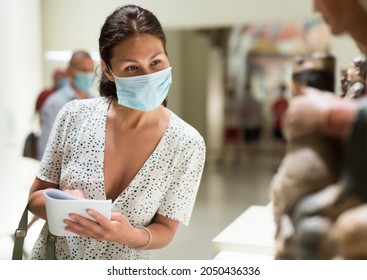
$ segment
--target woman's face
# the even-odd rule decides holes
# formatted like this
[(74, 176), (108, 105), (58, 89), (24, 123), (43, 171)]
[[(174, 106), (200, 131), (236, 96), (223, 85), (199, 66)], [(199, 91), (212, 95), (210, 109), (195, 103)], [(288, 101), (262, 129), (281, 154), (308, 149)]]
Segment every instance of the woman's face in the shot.
[(163, 44), (160, 38), (150, 34), (144, 34), (132, 37), (120, 43), (112, 50), (111, 69), (115, 76), (124, 77), (129, 77), (150, 74), (165, 69), (169, 67), (169, 60), (165, 53)]

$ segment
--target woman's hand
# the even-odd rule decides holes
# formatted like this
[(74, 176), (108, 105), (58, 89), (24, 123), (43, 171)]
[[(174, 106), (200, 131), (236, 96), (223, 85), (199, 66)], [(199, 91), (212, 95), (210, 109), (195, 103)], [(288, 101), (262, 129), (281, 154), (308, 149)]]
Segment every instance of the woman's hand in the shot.
[(114, 212), (111, 215), (111, 220), (107, 219), (101, 214), (89, 208), (86, 213), (92, 217), (95, 221), (76, 214), (70, 213), (70, 219), (63, 220), (67, 227), (65, 229), (77, 234), (81, 236), (101, 240), (116, 242), (127, 245), (133, 248), (141, 248), (149, 244), (149, 249), (154, 249), (161, 248), (170, 243), (174, 236), (178, 227), (179, 223), (178, 221), (156, 214), (153, 219), (151, 224), (147, 225), (147, 230), (137, 227), (136, 229), (123, 214)]
[(74, 196), (80, 198), (84, 199), (84, 195), (82, 191), (80, 190), (72, 190), (67, 189), (63, 190), (64, 192)]
[[(67, 225), (65, 229), (81, 236), (100, 240), (111, 241), (130, 245), (134, 245), (134, 239), (136, 236), (138, 229), (135, 229), (124, 215), (120, 213), (115, 213), (115, 212), (111, 214), (111, 221), (98, 212), (91, 209), (87, 209), (87, 214), (92, 217), (89, 219), (73, 213), (70, 216), (71, 220), (67, 219), (63, 221)], [(95, 221), (92, 219), (93, 217)]]

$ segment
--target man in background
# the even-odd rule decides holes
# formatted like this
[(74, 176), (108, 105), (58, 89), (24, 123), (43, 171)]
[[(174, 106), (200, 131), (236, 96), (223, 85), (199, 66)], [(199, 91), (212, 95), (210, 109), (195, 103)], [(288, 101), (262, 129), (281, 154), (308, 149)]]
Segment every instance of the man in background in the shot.
[(78, 50), (73, 53), (66, 71), (70, 79), (70, 82), (50, 95), (45, 101), (40, 111), (41, 135), (38, 144), (38, 159), (41, 160), (55, 119), (59, 111), (66, 103), (75, 99), (79, 99), (92, 98), (93, 96), (92, 92), (94, 73), (94, 63), (89, 53), (82, 50)]

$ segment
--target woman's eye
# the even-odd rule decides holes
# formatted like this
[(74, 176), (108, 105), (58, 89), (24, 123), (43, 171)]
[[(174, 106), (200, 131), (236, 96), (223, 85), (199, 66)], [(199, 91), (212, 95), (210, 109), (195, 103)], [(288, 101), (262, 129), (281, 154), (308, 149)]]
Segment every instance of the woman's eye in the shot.
[(153, 61), (152, 61), (151, 65), (154, 66), (158, 65), (160, 62), (160, 60), (155, 60)]
[(136, 66), (132, 65), (127, 67), (126, 66), (125, 70), (130, 71), (134, 71), (138, 69)]

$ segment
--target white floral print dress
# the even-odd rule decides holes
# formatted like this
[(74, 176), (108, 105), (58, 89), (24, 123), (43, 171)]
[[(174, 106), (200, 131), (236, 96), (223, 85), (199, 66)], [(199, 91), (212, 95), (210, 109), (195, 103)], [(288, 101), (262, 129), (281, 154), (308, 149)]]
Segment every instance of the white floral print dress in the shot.
[[(191, 126), (185, 122), (171, 111), (169, 124), (157, 147), (124, 191), (113, 201), (112, 211), (124, 214), (134, 226), (145, 226), (149, 224), (156, 213), (188, 225), (194, 205), (204, 166), (206, 149), (202, 136)], [(86, 100), (75, 100), (67, 103), (59, 113), (54, 125), (37, 175), (39, 179), (59, 185), (61, 189), (81, 189), (87, 199), (106, 199), (104, 187), (104, 150), (106, 130), (106, 117), (111, 98), (100, 97)], [(76, 236), (57, 237), (55, 250), (57, 259), (72, 259), (85, 260), (89, 259), (108, 260), (131, 259), (150, 259), (153, 255), (153, 250), (135, 250), (127, 245)], [(46, 222), (32, 250), (31, 259), (45, 259), (45, 253), (48, 228)]]

